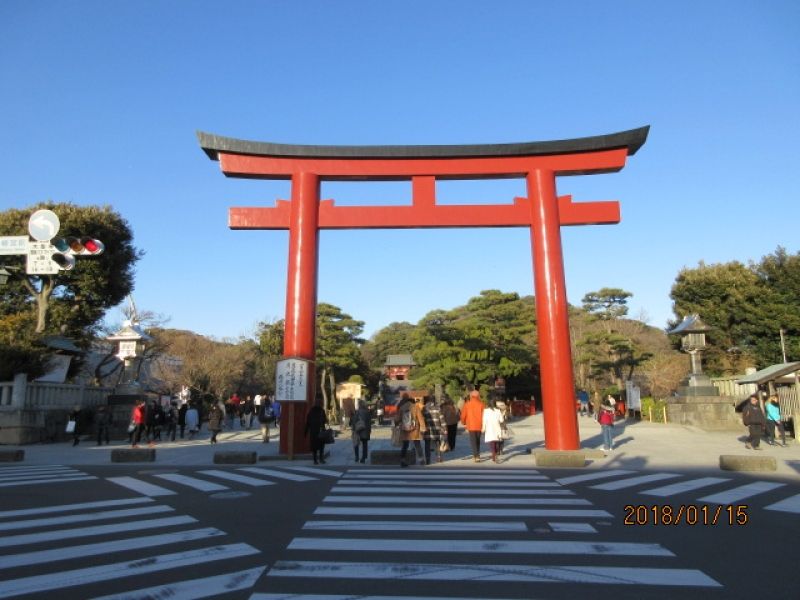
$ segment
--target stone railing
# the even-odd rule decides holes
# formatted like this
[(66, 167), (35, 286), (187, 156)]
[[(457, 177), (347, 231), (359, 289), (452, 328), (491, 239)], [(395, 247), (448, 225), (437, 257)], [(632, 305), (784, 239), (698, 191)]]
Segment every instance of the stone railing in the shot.
[(35, 382), (28, 382), (25, 374), (18, 374), (12, 382), (0, 382), (0, 444), (24, 444), (60, 438), (69, 413), (76, 405), (84, 409), (90, 409), (101, 404), (106, 404), (108, 396), (114, 392), (111, 388), (96, 387), (79, 384), (66, 384)]

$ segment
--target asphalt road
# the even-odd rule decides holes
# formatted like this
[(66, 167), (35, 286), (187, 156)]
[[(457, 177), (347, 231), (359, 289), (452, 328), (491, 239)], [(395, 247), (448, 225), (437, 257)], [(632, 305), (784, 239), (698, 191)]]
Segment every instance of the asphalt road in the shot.
[(794, 480), (719, 473), (546, 470), (448, 465), (402, 469), (364, 466), (319, 468), (281, 464), (261, 467), (21, 466), (0, 467), (0, 597), (79, 599), (94, 598), (196, 598), (200, 597), (315, 600), (358, 597), (530, 599), (539, 598), (750, 598), (756, 596), (795, 597), (789, 576), (796, 568), (796, 536), (800, 528), (800, 488)]

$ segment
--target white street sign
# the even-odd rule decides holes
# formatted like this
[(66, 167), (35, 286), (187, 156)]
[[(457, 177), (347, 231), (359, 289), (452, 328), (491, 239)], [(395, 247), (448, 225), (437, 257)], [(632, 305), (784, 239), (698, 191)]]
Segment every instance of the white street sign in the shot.
[(27, 263), (26, 270), (28, 275), (58, 274), (60, 269), (58, 264), (53, 261), (50, 257), (58, 250), (48, 241), (38, 241), (36, 242), (29, 242), (28, 247)]
[(275, 400), (281, 402), (306, 402), (308, 386), (308, 365), (309, 361), (302, 359), (291, 358), (278, 361), (276, 367), (276, 389)]
[(60, 227), (60, 221), (57, 215), (52, 211), (45, 209), (34, 211), (29, 220), (28, 229), (30, 234), (35, 240), (43, 242), (51, 240), (57, 233)]
[(0, 255), (25, 255), (28, 251), (28, 236), (0, 236)]

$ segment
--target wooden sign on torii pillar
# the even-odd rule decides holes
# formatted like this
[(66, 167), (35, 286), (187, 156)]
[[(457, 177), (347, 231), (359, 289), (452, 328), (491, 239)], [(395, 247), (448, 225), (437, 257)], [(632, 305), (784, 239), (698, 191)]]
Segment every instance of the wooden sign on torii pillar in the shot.
[[(219, 160), (222, 172), (229, 177), (291, 180), (291, 201), (277, 200), (275, 207), (230, 208), (228, 225), (233, 229), (288, 229), (290, 233), (285, 328), (284, 356), (315, 360), (315, 325), (317, 298), (318, 242), (320, 229), (485, 227), (529, 227), (531, 235), (546, 449), (554, 450), (576, 450), (579, 444), (560, 227), (564, 225), (610, 224), (621, 220), (617, 201), (572, 202), (571, 196), (556, 196), (556, 176), (615, 172), (623, 169), (628, 155), (632, 155), (646, 142), (648, 126), (619, 133), (576, 139), (512, 144), (435, 146), (313, 146), (244, 141), (198, 132), (201, 147), (212, 160)], [(436, 179), (486, 179), (524, 177), (527, 183), (527, 196), (507, 205), (436, 205)], [(412, 181), (412, 205), (336, 207), (333, 200), (320, 200), (320, 182), (324, 180), (408, 180)], [(293, 421), (281, 420), (281, 452), (292, 455), (308, 449), (303, 433), (306, 411), (315, 400), (313, 364), (309, 365), (307, 402), (296, 412)], [(286, 447), (291, 436), (294, 448)]]

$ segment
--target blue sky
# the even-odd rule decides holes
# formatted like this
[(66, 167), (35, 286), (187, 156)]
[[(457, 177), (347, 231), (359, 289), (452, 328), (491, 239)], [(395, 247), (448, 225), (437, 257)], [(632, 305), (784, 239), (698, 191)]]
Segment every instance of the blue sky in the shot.
[[(0, 210), (49, 199), (84, 204), (110, 204), (127, 219), (145, 256), (138, 264), (134, 295), (139, 308), (170, 316), (169, 326), (220, 337), (252, 335), (258, 321), (280, 319), (284, 313), (288, 232), (228, 230), (229, 206), (269, 206), (290, 194), (288, 182), (228, 180), (199, 148), (196, 130), (245, 139), (304, 144), (446, 144), (519, 142), (591, 136), (652, 125), (648, 141), (619, 174), (559, 178), (557, 191), (579, 200), (620, 200), (621, 224), (562, 228), (568, 300), (578, 306), (585, 293), (609, 286), (631, 291), (630, 314), (661, 328), (673, 317), (669, 291), (680, 268), (706, 263), (756, 260), (780, 246), (799, 251), (800, 3), (793, 1), (734, 1), (674, 2), (604, 1), (207, 2), (7, 1), (0, 3), (0, 126), (5, 154), (0, 167)], [(442, 229), (321, 232), (319, 297), (364, 321), (367, 336), (393, 321), (417, 322), (429, 309), (458, 307), (485, 288), (533, 294), (529, 231), (523, 229)], [(450, 182), (436, 188), (441, 203), (505, 203), (524, 192), (523, 181)], [(411, 184), (323, 184), (322, 196), (344, 204), (409, 203)]]

